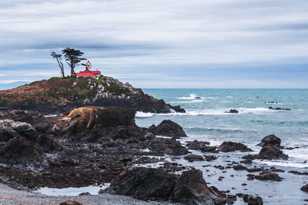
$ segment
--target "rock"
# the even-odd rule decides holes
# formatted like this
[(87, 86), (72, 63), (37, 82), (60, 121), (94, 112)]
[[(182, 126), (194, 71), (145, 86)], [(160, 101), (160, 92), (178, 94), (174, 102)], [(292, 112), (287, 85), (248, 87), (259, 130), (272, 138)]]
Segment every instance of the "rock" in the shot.
[(163, 155), (163, 154), (176, 155), (184, 155), (189, 153), (187, 149), (186, 148), (182, 146), (180, 142), (176, 141), (176, 139), (157, 138), (155, 138), (149, 142), (149, 146), (148, 146), (151, 151)]
[(208, 187), (202, 176), (202, 172), (200, 170), (192, 169), (193, 170), (183, 172), (183, 173), (177, 181), (172, 194), (171, 201), (177, 202), (188, 205), (208, 205), (213, 204), (217, 205), (221, 204), (225, 204), (227, 199), (225, 194), (219, 191), (214, 187)]
[(255, 176), (255, 179), (265, 181), (282, 181), (283, 177), (282, 179), (277, 173), (265, 171), (263, 172), (262, 172), (258, 175)]
[(167, 201), (172, 194), (177, 181), (177, 175), (169, 174), (161, 169), (146, 168), (140, 167), (124, 172), (120, 176), (113, 180), (110, 186), (106, 191), (110, 193), (115, 194), (131, 196), (138, 199), (145, 200), (162, 200)]
[(217, 159), (217, 156), (211, 155), (204, 155), (204, 159), (207, 161), (213, 161)]
[(232, 142), (228, 141), (229, 142), (223, 142), (218, 148), (219, 151), (224, 152), (232, 152), (236, 151), (247, 152), (253, 151), (247, 147), (247, 146), (241, 143)]
[(108, 193), (131, 196), (138, 199), (145, 200), (158, 200), (178, 202), (189, 205), (193, 205), (197, 204), (204, 205), (217, 204), (217, 205), (226, 203), (226, 195), (222, 193), (213, 187), (208, 187), (202, 177), (202, 171), (193, 169), (192, 170), (183, 172), (181, 176), (178, 176), (174, 174), (170, 174), (160, 169), (139, 167), (127, 171), (123, 173), (114, 180), (112, 182), (110, 186), (106, 191)]
[(15, 137), (7, 142), (4, 147), (0, 147), (0, 162), (4, 163), (13, 164), (19, 163), (26, 164), (30, 162), (36, 162), (41, 160), (42, 154), (43, 153), (40, 147), (34, 142), (27, 139), (23, 137)]
[(83, 205), (79, 202), (71, 200), (67, 200), (67, 201), (61, 203), (58, 205)]
[(154, 134), (157, 135), (172, 137), (178, 138), (183, 137), (187, 137), (187, 136), (182, 127), (176, 123), (170, 120), (163, 120), (158, 126), (152, 125), (148, 130)]
[(243, 201), (247, 203), (249, 205), (263, 205), (263, 201), (261, 197), (257, 196), (249, 195), (245, 194), (243, 197)]
[(308, 184), (307, 184), (303, 186), (301, 188), (302, 191), (308, 193)]
[(92, 195), (88, 192), (82, 192), (84, 193), (80, 193), (79, 196), (88, 196)]
[(216, 146), (206, 146), (202, 148), (201, 151), (202, 152), (217, 153), (218, 151)]
[(186, 143), (186, 147), (189, 149), (193, 150), (197, 150), (201, 151), (201, 150), (206, 148), (210, 143), (209, 142), (201, 141), (193, 140), (195, 141), (187, 141)]
[(224, 112), (227, 113), (234, 114), (238, 114), (239, 112), (239, 111), (235, 109), (231, 109), (227, 111)]
[(169, 173), (172, 173), (184, 170), (187, 169), (182, 165), (177, 163), (173, 163), (168, 162), (164, 163), (163, 167), (161, 167), (163, 170)]
[(288, 159), (288, 156), (281, 151), (277, 146), (273, 146), (267, 145), (262, 148), (259, 153), (256, 157), (258, 159), (265, 159), (269, 160), (278, 159), (284, 159), (284, 160)]
[(267, 145), (272, 146), (276, 146), (280, 148), (281, 146), (281, 139), (274, 135), (269, 135), (265, 137), (260, 141), (262, 142), (258, 144), (258, 146), (262, 146), (262, 147)]
[(185, 155), (184, 159), (190, 162), (199, 161), (204, 161), (204, 160), (203, 156), (194, 154), (190, 154), (186, 156)]
[(268, 109), (272, 110), (283, 111), (291, 111), (291, 108), (286, 108), (278, 107), (274, 107), (270, 106)]

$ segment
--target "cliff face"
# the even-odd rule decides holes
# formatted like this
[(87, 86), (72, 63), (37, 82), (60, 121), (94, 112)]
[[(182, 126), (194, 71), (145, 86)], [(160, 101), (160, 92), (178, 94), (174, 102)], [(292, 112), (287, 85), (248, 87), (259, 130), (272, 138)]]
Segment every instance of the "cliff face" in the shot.
[(0, 106), (15, 109), (21, 109), (36, 110), (47, 113), (64, 112), (69, 110), (75, 107), (87, 105), (102, 106), (116, 106), (130, 108), (134, 109), (138, 111), (158, 113), (166, 113), (174, 111), (179, 112), (184, 112), (186, 111), (178, 106), (171, 106), (163, 101), (146, 94), (140, 89), (135, 88), (127, 83), (123, 83), (113, 78), (105, 76), (101, 76), (95, 79), (93, 78), (52, 78), (48, 80), (37, 81), (29, 84), (12, 89), (0, 91)]

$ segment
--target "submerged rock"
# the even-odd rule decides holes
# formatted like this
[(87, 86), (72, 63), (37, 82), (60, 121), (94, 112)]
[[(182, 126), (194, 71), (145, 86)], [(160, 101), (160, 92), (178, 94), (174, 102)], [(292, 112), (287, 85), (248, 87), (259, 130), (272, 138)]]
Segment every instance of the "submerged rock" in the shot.
[(187, 137), (186, 133), (185, 132), (182, 127), (178, 124), (170, 120), (164, 120), (158, 125), (157, 126), (153, 125), (150, 128), (149, 126), (149, 131), (156, 135), (166, 136), (171, 137), (179, 138), (183, 137)]
[(229, 142), (223, 142), (218, 148), (219, 151), (224, 152), (232, 152), (236, 151), (247, 152), (253, 151), (245, 145), (241, 143), (233, 142), (227, 141)]
[(239, 111), (235, 109), (231, 109), (227, 111), (224, 112), (227, 113), (234, 114), (238, 114), (239, 112)]
[(284, 111), (291, 111), (291, 108), (286, 108), (278, 107), (274, 107), (270, 106), (269, 109), (271, 110)]
[(83, 205), (81, 203), (76, 201), (71, 200), (67, 200), (69, 201), (62, 202), (58, 205)]
[(203, 156), (194, 154), (190, 154), (186, 156), (185, 155), (184, 159), (190, 162), (199, 161), (204, 161), (205, 160)]
[(258, 175), (255, 176), (255, 179), (263, 181), (282, 181), (283, 177), (282, 179), (277, 173), (265, 171), (263, 172), (262, 172)]

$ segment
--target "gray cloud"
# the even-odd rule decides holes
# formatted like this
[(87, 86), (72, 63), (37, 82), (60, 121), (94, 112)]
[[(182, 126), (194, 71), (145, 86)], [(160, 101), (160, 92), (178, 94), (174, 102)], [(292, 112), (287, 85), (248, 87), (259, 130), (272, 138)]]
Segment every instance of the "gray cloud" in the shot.
[[(213, 65), (233, 68), (239, 66), (250, 64), (266, 67), (267, 65), (297, 62), (308, 63), (308, 23), (308, 2), (304, 0), (291, 1), (287, 0), (276, 1), (262, 0), (214, 0), (192, 0), (188, 1), (168, 0), (149, 0), (145, 1), (135, 0), (70, 0), (66, 1), (54, 0), (47, 1), (35, 0), (13, 0), (0, 2), (0, 52), (2, 53), (0, 61), (0, 74), (4, 72), (6, 67), (12, 68), (11, 78), (18, 80), (20, 70), (44, 68), (46, 77), (54, 72), (54, 61), (48, 55), (53, 50), (59, 51), (65, 47), (75, 47), (84, 50), (98, 67), (103, 67), (105, 71), (111, 74), (115, 73), (119, 76), (127, 75), (127, 70), (134, 70), (131, 76), (125, 77), (133, 79), (134, 75), (139, 73), (138, 82), (141, 82), (141, 75), (153, 74), (153, 70), (158, 73), (153, 77), (163, 75), (164, 69), (159, 67), (163, 63), (170, 70), (175, 70), (179, 66), (194, 67), (199, 66), (206, 69)], [(159, 77), (155, 77), (153, 81), (159, 82)], [(31, 79), (40, 77), (33, 75)]]

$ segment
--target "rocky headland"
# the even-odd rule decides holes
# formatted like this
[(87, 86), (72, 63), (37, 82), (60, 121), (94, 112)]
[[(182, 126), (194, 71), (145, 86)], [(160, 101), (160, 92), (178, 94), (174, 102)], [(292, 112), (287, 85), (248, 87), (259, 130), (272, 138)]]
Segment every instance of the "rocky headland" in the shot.
[(164, 100), (157, 99), (145, 93), (140, 89), (135, 88), (128, 83), (123, 83), (116, 79), (102, 75), (96, 78), (75, 78), (71, 77), (65, 78), (57, 78), (55, 77), (48, 80), (37, 81), (12, 89), (0, 91), (0, 107), (14, 109), (34, 110), (46, 113), (60, 113), (69, 111), (74, 108), (87, 105), (98, 106), (113, 106), (129, 108), (139, 111), (155, 113), (186, 112), (183, 108), (165, 103)]

